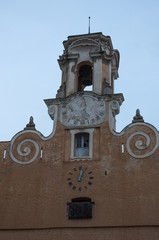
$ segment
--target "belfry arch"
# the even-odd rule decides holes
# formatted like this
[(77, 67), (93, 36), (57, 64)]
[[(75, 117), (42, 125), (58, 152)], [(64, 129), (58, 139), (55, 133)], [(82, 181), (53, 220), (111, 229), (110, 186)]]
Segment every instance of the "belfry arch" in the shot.
[(91, 85), (93, 89), (93, 67), (91, 63), (89, 62), (83, 62), (79, 64), (77, 68), (77, 91), (85, 91), (87, 87), (91, 87)]

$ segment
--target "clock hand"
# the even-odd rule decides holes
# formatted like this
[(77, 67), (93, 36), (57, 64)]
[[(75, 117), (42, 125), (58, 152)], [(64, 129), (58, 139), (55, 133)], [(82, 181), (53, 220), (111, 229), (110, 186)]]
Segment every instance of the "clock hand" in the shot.
[(78, 181), (81, 181), (82, 179), (82, 178), (84, 167), (82, 167), (80, 173), (79, 178), (78, 176)]

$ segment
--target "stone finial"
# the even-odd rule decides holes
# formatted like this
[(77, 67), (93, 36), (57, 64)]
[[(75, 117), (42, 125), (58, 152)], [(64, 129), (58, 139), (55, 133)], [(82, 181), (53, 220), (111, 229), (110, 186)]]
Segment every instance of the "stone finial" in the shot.
[(138, 108), (136, 111), (136, 114), (133, 118), (132, 123), (140, 122), (144, 122), (144, 120), (142, 116), (140, 115), (140, 111)]
[(34, 120), (33, 122), (33, 117), (31, 116), (28, 124), (26, 124), (26, 128), (25, 126), (24, 130), (29, 130), (29, 129), (33, 130), (37, 130), (35, 128)]

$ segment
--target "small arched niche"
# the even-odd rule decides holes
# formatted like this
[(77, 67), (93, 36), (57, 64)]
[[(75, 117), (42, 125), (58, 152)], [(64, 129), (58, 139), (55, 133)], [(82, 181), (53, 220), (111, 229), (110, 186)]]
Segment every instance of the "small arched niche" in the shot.
[(77, 90), (80, 91), (92, 91), (93, 83), (93, 79), (92, 66), (89, 62), (85, 62), (81, 64), (78, 66), (77, 79), (78, 77), (77, 82)]

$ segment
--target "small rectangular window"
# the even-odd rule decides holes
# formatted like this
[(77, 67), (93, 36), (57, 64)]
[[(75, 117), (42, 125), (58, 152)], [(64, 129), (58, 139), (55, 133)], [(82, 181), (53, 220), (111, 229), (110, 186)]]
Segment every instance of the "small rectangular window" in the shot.
[(70, 130), (71, 136), (71, 159), (72, 161), (79, 160), (90, 160), (92, 159), (93, 151), (93, 136), (94, 128), (91, 128), (87, 129), (76, 129)]
[(89, 156), (89, 133), (79, 133), (75, 135), (75, 154), (76, 158), (78, 156)]

